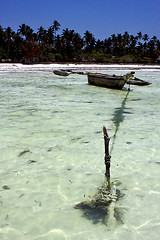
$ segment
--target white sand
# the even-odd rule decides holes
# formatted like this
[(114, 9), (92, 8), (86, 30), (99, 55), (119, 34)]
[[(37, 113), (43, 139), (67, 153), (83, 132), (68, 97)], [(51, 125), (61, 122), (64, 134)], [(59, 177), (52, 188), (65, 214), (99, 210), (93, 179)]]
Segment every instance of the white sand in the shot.
[(133, 64), (84, 64), (72, 64), (74, 63), (68, 64), (56, 64), (58, 63), (52, 64), (34, 64), (26, 65), (19, 63), (0, 63), (0, 72), (40, 72), (38, 71), (52, 72), (53, 70), (60, 69), (68, 69), (80, 71), (89, 71), (94, 70), (92, 71), (111, 70), (142, 70), (155, 70), (160, 71), (160, 65), (153, 65)]

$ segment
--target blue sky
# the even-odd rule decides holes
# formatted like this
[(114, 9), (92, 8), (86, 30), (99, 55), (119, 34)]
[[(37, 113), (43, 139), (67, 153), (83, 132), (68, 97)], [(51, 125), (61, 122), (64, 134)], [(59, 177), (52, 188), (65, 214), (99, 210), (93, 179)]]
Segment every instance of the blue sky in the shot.
[(67, 28), (72, 29), (79, 33), (82, 37), (86, 30), (90, 31), (94, 35), (96, 39), (103, 39), (107, 38), (113, 34), (128, 32), (134, 35), (141, 31), (143, 34), (147, 33), (151, 37), (155, 35), (160, 39), (160, 0), (0, 0), (0, 25), (5, 28), (9, 26), (15, 31), (18, 29), (19, 25), (24, 23), (30, 26), (36, 31), (41, 26), (47, 29), (56, 19), (61, 25), (61, 30)]

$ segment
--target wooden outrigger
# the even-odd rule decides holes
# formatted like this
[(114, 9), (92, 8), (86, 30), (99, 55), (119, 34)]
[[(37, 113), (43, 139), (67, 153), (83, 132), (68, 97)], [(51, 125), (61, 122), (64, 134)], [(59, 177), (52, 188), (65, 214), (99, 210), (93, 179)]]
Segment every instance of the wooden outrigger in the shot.
[(140, 79), (138, 78), (132, 78), (134, 79), (129, 79), (125, 82), (130, 85), (134, 85), (143, 86), (150, 85), (151, 83)]

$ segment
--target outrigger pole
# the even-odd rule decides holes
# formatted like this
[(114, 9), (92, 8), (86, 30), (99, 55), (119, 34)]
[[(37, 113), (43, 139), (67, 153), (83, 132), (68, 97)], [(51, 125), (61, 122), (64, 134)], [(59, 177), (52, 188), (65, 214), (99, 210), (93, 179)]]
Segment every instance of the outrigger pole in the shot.
[(104, 157), (106, 168), (105, 176), (108, 178), (110, 178), (110, 162), (111, 156), (109, 154), (109, 143), (110, 139), (109, 137), (105, 126), (103, 126), (104, 139), (105, 151), (105, 157)]

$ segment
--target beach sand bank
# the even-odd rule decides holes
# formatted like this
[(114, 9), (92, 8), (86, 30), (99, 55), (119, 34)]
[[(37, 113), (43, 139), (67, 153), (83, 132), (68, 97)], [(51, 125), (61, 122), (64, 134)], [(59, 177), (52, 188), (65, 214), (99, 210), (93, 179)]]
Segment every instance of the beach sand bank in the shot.
[(113, 70), (132, 70), (136, 71), (141, 70), (147, 70), (147, 71), (155, 69), (154, 70), (160, 71), (160, 65), (153, 65), (133, 64), (78, 64), (72, 63), (60, 64), (54, 63), (56, 64), (33, 64), (27, 65), (19, 63), (0, 63), (0, 72), (41, 72), (39, 71), (47, 72), (51, 72), (54, 70), (58, 70), (62, 69), (66, 70), (68, 69), (78, 71), (94, 71)]

